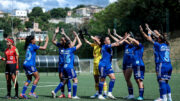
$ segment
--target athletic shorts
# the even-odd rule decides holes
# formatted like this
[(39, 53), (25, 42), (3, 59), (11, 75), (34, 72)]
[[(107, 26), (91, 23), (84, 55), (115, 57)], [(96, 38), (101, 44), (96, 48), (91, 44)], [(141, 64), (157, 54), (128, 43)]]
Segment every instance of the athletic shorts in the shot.
[(94, 63), (93, 72), (94, 75), (99, 75), (99, 68), (98, 67), (99, 63)]
[(133, 66), (131, 65), (133, 64), (123, 64), (123, 68), (121, 69), (125, 70), (131, 68), (131, 70)]
[(63, 79), (72, 79), (77, 77), (75, 70), (76, 69), (63, 69), (63, 73), (62, 71), (63, 75)]
[(158, 79), (169, 80), (170, 80), (172, 72), (172, 67), (171, 63), (160, 63), (158, 66), (159, 70), (158, 71)]
[(134, 78), (135, 79), (137, 79), (144, 80), (145, 66), (133, 66)]
[(63, 72), (63, 64), (59, 64), (58, 68), (58, 72), (61, 73)]
[(24, 64), (23, 67), (25, 71), (26, 75), (31, 75), (35, 72), (37, 72), (37, 70), (35, 66), (31, 66)]
[(106, 76), (108, 76), (110, 74), (114, 73), (113, 68), (112, 70), (112, 65), (111, 64), (107, 66), (103, 65), (104, 64), (99, 64), (99, 69), (100, 77), (102, 78), (106, 78)]
[(5, 74), (6, 73), (7, 74), (11, 74), (9, 75), (13, 74), (16, 75), (16, 64), (6, 64)]

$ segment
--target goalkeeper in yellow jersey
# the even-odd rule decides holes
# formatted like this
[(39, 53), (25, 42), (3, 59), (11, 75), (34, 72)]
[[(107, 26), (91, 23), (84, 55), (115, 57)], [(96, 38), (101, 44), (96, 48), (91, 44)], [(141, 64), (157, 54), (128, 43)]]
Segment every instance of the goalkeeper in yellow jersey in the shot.
[[(89, 42), (88, 40), (84, 38), (84, 41), (92, 47), (93, 47), (93, 51), (94, 63), (93, 72), (95, 83), (95, 87), (96, 91), (95, 95), (91, 96), (91, 98), (97, 98), (99, 94), (99, 69), (98, 71), (99, 62), (101, 58), (101, 47), (99, 46), (100, 44), (100, 36), (94, 36), (96, 37), (92, 36), (91, 35), (91, 39), (95, 40), (94, 41), (94, 43)], [(104, 95), (106, 98), (107, 92), (107, 84), (105, 81), (103, 89), (104, 91)]]

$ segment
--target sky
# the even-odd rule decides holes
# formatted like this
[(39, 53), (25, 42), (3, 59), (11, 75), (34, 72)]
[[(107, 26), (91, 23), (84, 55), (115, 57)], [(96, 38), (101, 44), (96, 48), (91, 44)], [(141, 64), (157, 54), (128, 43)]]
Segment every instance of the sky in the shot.
[(11, 11), (13, 9), (20, 9), (22, 10), (27, 9), (31, 9), (36, 6), (39, 6), (45, 8), (47, 10), (51, 10), (49, 9), (61, 7), (63, 8), (66, 7), (72, 8), (76, 7), (76, 6), (81, 4), (88, 5), (95, 5), (103, 7), (105, 7), (111, 3), (115, 2), (116, 1), (118, 0), (0, 0), (0, 10), (5, 11)]

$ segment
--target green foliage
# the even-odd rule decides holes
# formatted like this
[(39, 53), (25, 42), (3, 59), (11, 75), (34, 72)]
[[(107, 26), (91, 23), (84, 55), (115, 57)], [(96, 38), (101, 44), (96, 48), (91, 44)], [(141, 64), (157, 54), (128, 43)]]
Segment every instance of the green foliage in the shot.
[(70, 9), (66, 8), (65, 9), (63, 8), (55, 8), (50, 11), (51, 18), (65, 18), (68, 10)]

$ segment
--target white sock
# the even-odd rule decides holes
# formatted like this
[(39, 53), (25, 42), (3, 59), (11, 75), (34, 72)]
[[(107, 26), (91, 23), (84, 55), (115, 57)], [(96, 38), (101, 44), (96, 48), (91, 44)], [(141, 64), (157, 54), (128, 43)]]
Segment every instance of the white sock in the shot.
[(171, 94), (170, 92), (169, 94), (166, 95), (168, 95), (168, 99), (172, 99)]
[(71, 92), (68, 92), (68, 95), (71, 95)]
[(163, 95), (163, 101), (167, 101), (167, 95)]
[(99, 91), (96, 91), (96, 95), (99, 95)]
[(104, 95), (107, 95), (107, 91), (104, 91)]
[(108, 92), (108, 95), (112, 95), (112, 92)]

